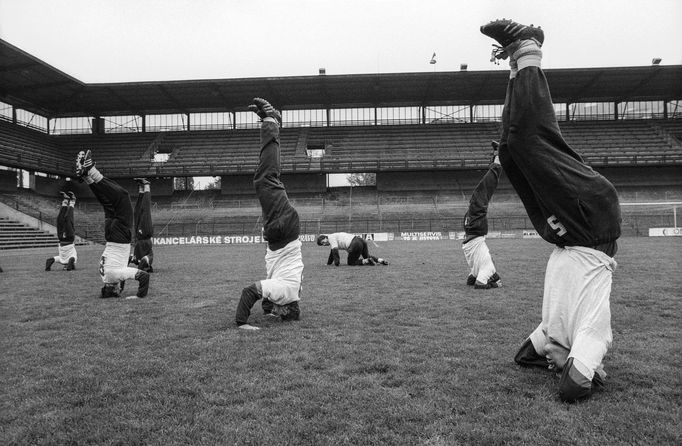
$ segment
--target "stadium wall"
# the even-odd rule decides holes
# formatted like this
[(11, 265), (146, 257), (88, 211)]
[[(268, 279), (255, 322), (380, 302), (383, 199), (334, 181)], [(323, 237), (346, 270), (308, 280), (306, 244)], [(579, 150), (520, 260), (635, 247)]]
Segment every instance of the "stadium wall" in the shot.
[[(377, 172), (376, 188), (379, 192), (424, 191), (431, 191), (443, 193), (453, 193), (468, 198), (486, 171), (481, 169), (472, 170), (468, 169), (464, 170), (436, 171), (385, 172)], [(497, 190), (499, 195), (505, 195), (514, 191), (503, 172)]]
[(652, 186), (661, 186), (682, 187), (682, 166), (632, 166), (628, 167), (612, 167), (600, 169), (595, 169), (616, 185), (624, 187), (629, 186), (645, 187)]
[(377, 190), (382, 191), (415, 191), (438, 190), (460, 190), (462, 187), (462, 180), (467, 177), (478, 175), (478, 171), (469, 172), (447, 171), (431, 171), (421, 172), (416, 171), (412, 172), (378, 172), (376, 176), (376, 182)]
[(613, 183), (619, 194), (621, 201), (662, 200), (682, 200), (682, 166), (632, 166), (628, 167), (614, 167), (599, 169), (595, 169)]
[(8, 170), (0, 170), (0, 192), (15, 192), (17, 188), (17, 172)]
[[(281, 179), (289, 193), (304, 193), (317, 194), (326, 192), (326, 174), (322, 173), (303, 173), (301, 174), (282, 174)], [(221, 195), (241, 195), (254, 193), (253, 179), (253, 175), (247, 175), (221, 176)]]
[[(682, 199), (682, 166), (631, 166), (627, 167), (614, 167), (595, 169), (611, 181), (624, 199), (659, 199), (663, 200)], [(404, 172), (378, 172), (376, 188), (380, 192), (389, 193), (423, 191), (429, 191), (459, 194), (467, 199), (485, 172), (484, 170), (453, 170), (451, 171), (434, 171), (424, 172), (420, 171)], [(503, 172), (496, 194), (496, 200), (516, 193)]]

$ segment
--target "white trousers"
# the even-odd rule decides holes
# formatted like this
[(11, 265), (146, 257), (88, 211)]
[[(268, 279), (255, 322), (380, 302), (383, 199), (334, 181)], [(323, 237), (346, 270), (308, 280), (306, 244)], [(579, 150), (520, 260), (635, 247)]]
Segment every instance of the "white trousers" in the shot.
[(268, 247), (265, 258), (267, 275), (267, 279), (260, 281), (261, 284), (263, 297), (278, 305), (285, 305), (300, 300), (300, 292), (304, 266), (303, 264), (301, 250), (302, 243), (298, 239), (289, 243), (279, 250), (271, 251)]
[(75, 261), (74, 263), (77, 263), (77, 253), (75, 248), (75, 244), (68, 244), (70, 245), (58, 246), (58, 256), (54, 257), (55, 262), (58, 262), (62, 264), (66, 265), (71, 257), (74, 257)]
[(103, 283), (114, 283), (131, 279), (134, 279), (139, 270), (137, 268), (127, 267), (130, 253), (130, 244), (126, 243), (122, 243), (106, 242), (104, 251), (101, 257), (99, 270)]
[(585, 247), (576, 246), (563, 248), (556, 247), (552, 253), (548, 262), (545, 277), (542, 316), (542, 322), (530, 336), (531, 341), (538, 354), (545, 356), (544, 345), (552, 341), (570, 350), (569, 356), (580, 362), (586, 369), (581, 371), (588, 379), (592, 379), (596, 370), (601, 370), (601, 363), (612, 341), (610, 302), (612, 275), (617, 265), (614, 259), (600, 251)]
[(489, 250), (485, 241), (485, 236), (477, 236), (461, 246), (462, 247), (467, 263), (470, 269), (470, 274), (474, 276), (479, 283), (486, 284), (496, 271)]

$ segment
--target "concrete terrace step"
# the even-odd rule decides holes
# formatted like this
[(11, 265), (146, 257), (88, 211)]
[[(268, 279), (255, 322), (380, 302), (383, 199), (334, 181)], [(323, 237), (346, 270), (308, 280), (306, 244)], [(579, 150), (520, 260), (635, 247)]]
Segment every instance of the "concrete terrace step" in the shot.
[(56, 235), (24, 224), (4, 217), (0, 221), (0, 250), (25, 248), (52, 247), (58, 246), (59, 242)]
[(0, 228), (0, 233), (16, 234), (17, 233), (47, 233), (47, 232), (34, 228), (23, 226), (25, 227), (13, 228)]
[(14, 249), (25, 248), (36, 248), (52, 247), (56, 246), (52, 243), (43, 242), (45, 243), (39, 243), (27, 241), (20, 241), (22, 242), (17, 242), (9, 244), (0, 243), (0, 250)]

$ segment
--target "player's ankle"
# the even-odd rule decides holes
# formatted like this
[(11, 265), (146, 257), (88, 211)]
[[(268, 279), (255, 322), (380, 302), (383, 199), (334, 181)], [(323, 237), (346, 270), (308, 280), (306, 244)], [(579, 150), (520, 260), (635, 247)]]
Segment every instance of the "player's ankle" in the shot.
[(100, 182), (103, 178), (103, 176), (95, 166), (92, 166), (89, 170), (87, 174), (84, 178), (84, 180), (87, 184), (91, 184)]
[(530, 66), (541, 67), (542, 51), (537, 42), (533, 39), (529, 39), (518, 42), (518, 47), (514, 47), (511, 56), (512, 59), (516, 61), (518, 71), (519, 71)]

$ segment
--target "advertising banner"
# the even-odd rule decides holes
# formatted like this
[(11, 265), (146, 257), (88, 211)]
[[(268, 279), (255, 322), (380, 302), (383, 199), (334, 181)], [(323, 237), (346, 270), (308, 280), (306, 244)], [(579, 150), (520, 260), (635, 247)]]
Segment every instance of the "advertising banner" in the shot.
[(672, 228), (649, 228), (649, 236), (653, 237), (668, 236), (682, 236), (682, 228), (678, 227)]

